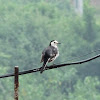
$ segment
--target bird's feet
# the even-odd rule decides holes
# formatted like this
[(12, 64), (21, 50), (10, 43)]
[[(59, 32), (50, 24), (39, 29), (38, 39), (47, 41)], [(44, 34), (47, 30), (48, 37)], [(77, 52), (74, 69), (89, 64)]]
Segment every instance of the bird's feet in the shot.
[(43, 72), (44, 70), (45, 72), (45, 68), (41, 67), (40, 70), (41, 75)]

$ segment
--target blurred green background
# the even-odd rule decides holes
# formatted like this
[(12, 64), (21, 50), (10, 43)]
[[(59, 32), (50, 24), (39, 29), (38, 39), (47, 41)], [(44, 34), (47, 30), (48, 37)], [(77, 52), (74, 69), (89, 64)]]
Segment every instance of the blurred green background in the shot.
[[(56, 64), (61, 63), (67, 63), (82, 60), (94, 56), (100, 52), (94, 52), (86, 56), (84, 55), (96, 50), (100, 49), (100, 6), (99, 0), (84, 0), (84, 2), (77, 0), (0, 0), (0, 76), (9, 73), (13, 73), (15, 65), (19, 66), (20, 71), (41, 67), (40, 60), (41, 53), (44, 48), (48, 46), (49, 42), (54, 39), (62, 43), (59, 47), (60, 55), (55, 62)], [(46, 71), (42, 74), (38, 73), (34, 73), (20, 76), (19, 79), (20, 84), (19, 91), (19, 100), (100, 100), (100, 60), (99, 58), (90, 62), (80, 65), (76, 65), (59, 68)], [(8, 78), (0, 79), (0, 100), (13, 100), (14, 94), (13, 95), (14, 89), (14, 81), (13, 77)]]

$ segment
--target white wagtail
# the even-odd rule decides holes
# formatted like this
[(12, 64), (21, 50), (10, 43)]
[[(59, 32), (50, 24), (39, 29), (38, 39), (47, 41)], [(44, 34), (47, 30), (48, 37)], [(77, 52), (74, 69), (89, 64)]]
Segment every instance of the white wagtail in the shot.
[(55, 60), (59, 55), (59, 51), (57, 45), (57, 44), (61, 44), (57, 41), (56, 40), (52, 40), (47, 48), (44, 49), (42, 53), (41, 62), (43, 62), (43, 64), (41, 68), (40, 73), (42, 73), (45, 69), (46, 66), (48, 62), (51, 62)]

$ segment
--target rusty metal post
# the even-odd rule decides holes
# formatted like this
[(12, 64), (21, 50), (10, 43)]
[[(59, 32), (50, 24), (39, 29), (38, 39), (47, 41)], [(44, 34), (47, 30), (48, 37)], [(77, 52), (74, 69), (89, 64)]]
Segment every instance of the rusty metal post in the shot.
[(15, 66), (14, 71), (15, 76), (14, 77), (14, 100), (18, 100), (18, 93), (19, 81), (18, 74), (19, 70), (18, 66)]

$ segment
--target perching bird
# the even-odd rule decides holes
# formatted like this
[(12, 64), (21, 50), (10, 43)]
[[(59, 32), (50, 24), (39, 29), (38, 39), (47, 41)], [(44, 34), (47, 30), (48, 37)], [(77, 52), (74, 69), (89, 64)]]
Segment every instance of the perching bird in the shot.
[(41, 62), (43, 62), (43, 64), (41, 68), (40, 73), (42, 73), (44, 71), (47, 64), (48, 63), (53, 61), (59, 56), (59, 52), (58, 49), (57, 44), (61, 44), (57, 41), (55, 40), (52, 40), (47, 48), (44, 49), (42, 53)]

